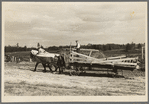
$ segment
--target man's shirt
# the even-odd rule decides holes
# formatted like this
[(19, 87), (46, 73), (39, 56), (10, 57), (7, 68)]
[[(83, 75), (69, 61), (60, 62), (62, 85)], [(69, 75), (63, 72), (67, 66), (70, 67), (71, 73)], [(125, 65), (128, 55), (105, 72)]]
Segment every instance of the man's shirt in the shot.
[(80, 48), (80, 44), (78, 43), (77, 42), (76, 48)]

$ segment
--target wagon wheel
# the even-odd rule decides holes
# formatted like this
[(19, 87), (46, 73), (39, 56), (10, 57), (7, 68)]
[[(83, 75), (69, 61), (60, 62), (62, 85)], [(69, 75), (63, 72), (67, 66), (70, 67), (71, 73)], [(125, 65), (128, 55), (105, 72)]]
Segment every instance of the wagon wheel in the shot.
[(70, 76), (76, 76), (76, 71), (75, 70), (71, 70), (70, 72)]
[(82, 72), (82, 68), (81, 70), (82, 67), (81, 66), (77, 66), (76, 69), (76, 74), (79, 76)]
[(114, 74), (112, 75), (115, 79), (116, 76), (118, 76), (118, 69), (117, 69), (113, 67), (113, 70)]
[(82, 66), (78, 67), (78, 68), (80, 72), (80, 74), (79, 75), (83, 73), (87, 73), (86, 72), (83, 67), (84, 66)]
[(71, 66), (70, 75), (72, 76), (76, 76), (77, 75), (75, 66)]
[[(120, 78), (118, 77), (121, 77), (125, 78), (126, 77), (123, 73), (123, 70), (121, 69), (117, 69), (115, 68), (113, 69), (114, 75), (111, 75), (115, 78), (116, 77)], [(121, 74), (119, 74), (118, 70), (121, 71)]]
[(72, 66), (71, 67), (70, 75), (73, 76), (79, 76), (81, 72), (80, 67), (76, 65)]

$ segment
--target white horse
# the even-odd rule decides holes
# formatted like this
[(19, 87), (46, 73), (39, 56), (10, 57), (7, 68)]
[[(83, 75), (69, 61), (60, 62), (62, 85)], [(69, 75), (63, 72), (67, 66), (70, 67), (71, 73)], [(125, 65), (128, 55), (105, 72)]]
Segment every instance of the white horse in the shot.
[(59, 54), (49, 53), (45, 51), (44, 53), (39, 53), (39, 55), (37, 50), (31, 50), (30, 54), (31, 60), (32, 58), (35, 62), (36, 60), (36, 63), (34, 71), (36, 71), (36, 69), (39, 63), (43, 63), (42, 64), (44, 68), (44, 72), (46, 72), (46, 67), (50, 67), (49, 68), (52, 73), (54, 71), (50, 68), (53, 66), (55, 67), (55, 70), (56, 72), (59, 67), (59, 73), (60, 73), (64, 70), (61, 70), (61, 67), (65, 66), (65, 64), (64, 57)]

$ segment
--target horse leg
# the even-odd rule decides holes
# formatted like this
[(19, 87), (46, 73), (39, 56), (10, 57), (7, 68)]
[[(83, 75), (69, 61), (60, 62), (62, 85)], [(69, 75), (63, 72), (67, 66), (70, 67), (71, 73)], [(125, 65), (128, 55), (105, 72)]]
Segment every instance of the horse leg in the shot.
[(42, 71), (46, 72), (46, 64), (42, 63), (42, 64), (44, 68), (44, 70)]
[(59, 67), (54, 67), (56, 68), (55, 71), (56, 72), (58, 68)]
[(62, 72), (63, 74), (63, 66), (58, 66), (59, 70), (60, 75)]
[(52, 65), (51, 67), (49, 63), (48, 66), (51, 72), (53, 72), (52, 68), (51, 70)]
[(48, 66), (50, 70), (51, 72), (52, 70), (49, 64), (48, 65)]
[(61, 69), (58, 65), (57, 69), (59, 69), (59, 74), (61, 74)]
[(35, 69), (32, 71), (36, 71), (36, 69), (39, 63), (37, 62), (35, 66)]

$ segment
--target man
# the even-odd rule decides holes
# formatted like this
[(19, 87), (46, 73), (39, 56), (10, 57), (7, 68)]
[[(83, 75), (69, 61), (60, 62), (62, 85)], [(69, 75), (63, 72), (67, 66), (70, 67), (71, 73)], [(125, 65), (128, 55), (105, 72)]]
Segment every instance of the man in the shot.
[(40, 47), (42, 46), (38, 46), (38, 54), (43, 53), (46, 51)]
[(76, 52), (79, 52), (80, 50), (80, 45), (77, 39), (76, 42)]

